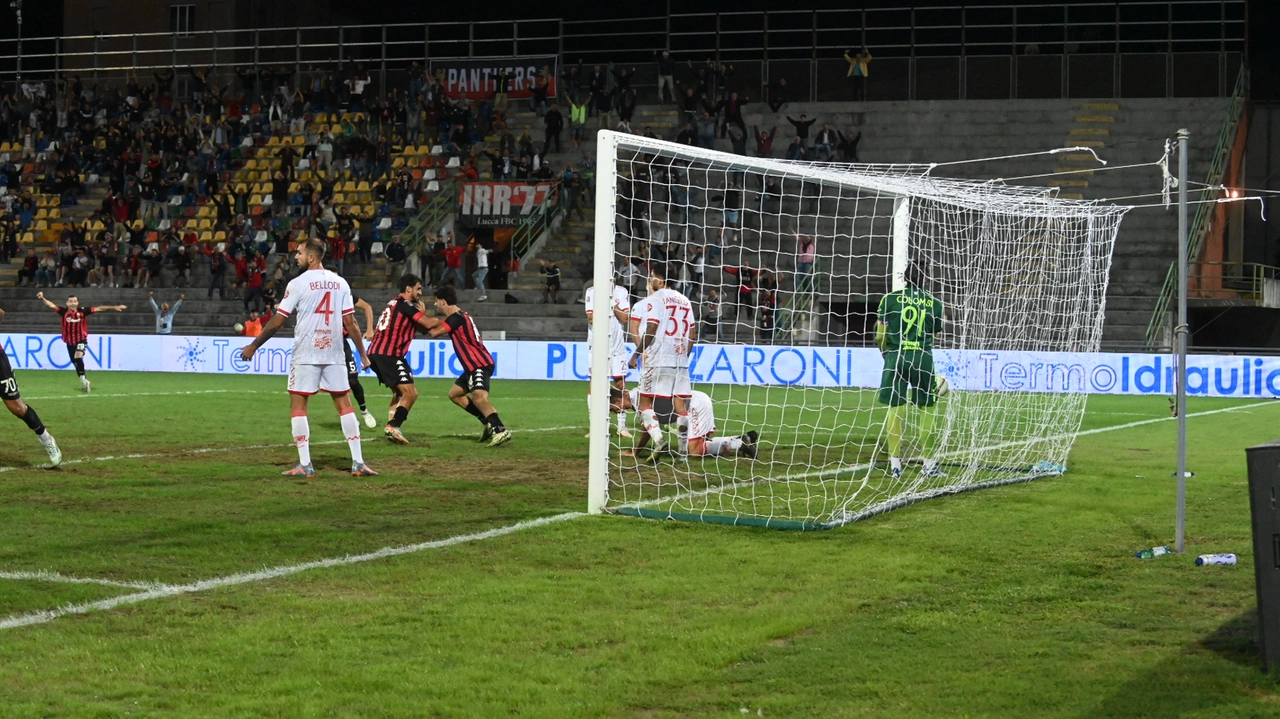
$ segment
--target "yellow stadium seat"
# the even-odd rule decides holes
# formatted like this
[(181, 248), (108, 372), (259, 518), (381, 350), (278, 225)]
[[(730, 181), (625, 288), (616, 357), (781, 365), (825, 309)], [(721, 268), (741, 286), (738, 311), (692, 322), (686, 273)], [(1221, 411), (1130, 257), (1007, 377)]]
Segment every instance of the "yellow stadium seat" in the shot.
[(33, 226), (33, 230), (39, 232), (43, 232), (49, 229), (47, 221), (42, 219), (36, 221)]
[(61, 219), (61, 209), (58, 207), (52, 207), (49, 211), (49, 219)]
[(33, 243), (35, 240), (35, 236), (33, 232), (28, 231), (22, 235), (21, 242), (26, 243)]
[(357, 192), (370, 192), (370, 183), (366, 180), (361, 180), (358, 184), (356, 188)]
[(255, 170), (258, 166), (258, 160), (251, 158), (246, 160), (244, 164), (243, 169), (248, 170)]
[(219, 230), (213, 234), (213, 242), (223, 242), (227, 239), (226, 232)]
[(263, 196), (259, 194), (255, 194), (250, 197), (249, 201), (249, 205), (254, 206), (263, 204)]

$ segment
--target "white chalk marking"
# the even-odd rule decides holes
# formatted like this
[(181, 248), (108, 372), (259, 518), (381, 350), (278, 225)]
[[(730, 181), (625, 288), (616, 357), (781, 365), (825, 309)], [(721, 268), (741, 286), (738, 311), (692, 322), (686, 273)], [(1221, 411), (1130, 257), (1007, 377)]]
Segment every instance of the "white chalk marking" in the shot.
[(388, 547), (373, 552), (264, 569), (256, 572), (242, 573), (181, 585), (164, 585), (143, 591), (102, 600), (77, 604), (10, 617), (0, 621), (0, 630), (4, 630), (46, 623), (67, 615), (91, 613), (151, 600), (207, 591), (220, 588), (275, 579), (311, 570), (344, 566), (493, 538), (529, 529), (577, 518), (586, 515), (573, 512), (518, 523), (475, 533), (454, 536), (444, 539), (397, 547)]
[(0, 571), (0, 579), (49, 583), (87, 584), (147, 590), (161, 589), (168, 586), (160, 583), (146, 582), (127, 582), (104, 579), (75, 577), (66, 576), (55, 572), (41, 570), (32, 572), (20, 571)]

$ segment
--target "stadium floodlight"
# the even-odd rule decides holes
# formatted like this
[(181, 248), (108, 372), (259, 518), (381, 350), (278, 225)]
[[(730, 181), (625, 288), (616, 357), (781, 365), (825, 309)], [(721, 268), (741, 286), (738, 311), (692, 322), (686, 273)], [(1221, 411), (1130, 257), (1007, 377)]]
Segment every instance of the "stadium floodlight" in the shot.
[[(725, 296), (719, 335), (692, 348), (694, 386), (713, 398), (718, 435), (760, 434), (754, 457), (625, 456), (630, 443), (609, 435), (608, 342), (593, 346), (588, 511), (804, 529), (836, 526), (930, 497), (1062, 473), (1085, 410), (1085, 368), (1064, 364), (1060, 354), (1098, 351), (1113, 244), (1126, 207), (1057, 199), (1055, 190), (934, 177), (927, 166), (843, 165), (751, 158), (602, 130), (598, 135), (594, 282), (598, 287), (664, 261), (670, 285), (689, 293), (703, 321), (710, 307), (683, 257), (695, 248), (708, 247), (704, 287)], [(881, 391), (884, 360), (874, 341), (878, 310), (891, 316), (890, 356), (913, 354), (936, 371), (914, 374), (912, 384), (932, 387), (899, 386), (892, 372)], [(992, 361), (1003, 352), (1038, 361), (1040, 371), (991, 383)], [(607, 336), (609, 292), (595, 292), (595, 336)], [(642, 240), (668, 241), (672, 251), (637, 258)], [(816, 238), (814, 264), (798, 263), (796, 244)], [(937, 304), (921, 305), (925, 297), (940, 301), (945, 318), (932, 317)], [(772, 272), (780, 279), (777, 295), (769, 295)]]

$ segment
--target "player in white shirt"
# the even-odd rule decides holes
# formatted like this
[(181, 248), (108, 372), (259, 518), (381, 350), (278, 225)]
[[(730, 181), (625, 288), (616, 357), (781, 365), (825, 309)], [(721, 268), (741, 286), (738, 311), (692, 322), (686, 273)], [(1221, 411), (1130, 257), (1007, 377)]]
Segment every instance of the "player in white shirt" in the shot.
[[(694, 456), (712, 456), (716, 457), (736, 454), (756, 459), (759, 433), (753, 430), (739, 436), (723, 438), (714, 438), (716, 428), (714, 410), (710, 396), (698, 390), (693, 390), (688, 401), (688, 421), (682, 425), (677, 421), (682, 453)], [(629, 393), (616, 392), (611, 396), (612, 411), (625, 415), (627, 410), (636, 408), (640, 400), (639, 392), (637, 388)], [(660, 423), (670, 424), (675, 417), (659, 413), (657, 417)]]
[(630, 319), (632, 338), (637, 346), (628, 365), (634, 369), (642, 356), (643, 362), (639, 391), (639, 412), (644, 433), (639, 436), (634, 451), (624, 450), (624, 456), (633, 456), (652, 438), (655, 452), (666, 450), (666, 442), (653, 410), (654, 398), (671, 398), (679, 421), (687, 422), (686, 400), (692, 395), (689, 374), (690, 358), (695, 339), (696, 319), (690, 302), (684, 295), (666, 286), (666, 272), (661, 266), (651, 266), (647, 284), (650, 294), (635, 306)]
[(293, 316), (295, 320), (294, 343), (288, 382), (291, 405), (293, 434), (299, 455), (299, 465), (283, 475), (314, 477), (309, 450), (308, 398), (320, 391), (330, 393), (340, 416), (341, 425), (352, 456), (352, 474), (356, 476), (372, 476), (377, 474), (363, 462), (359, 423), (349, 397), (349, 384), (343, 346), (343, 327), (359, 352), (361, 368), (368, 368), (369, 364), (362, 336), (354, 318), (354, 308), (349, 284), (342, 277), (322, 267), (325, 246), (317, 240), (310, 240), (298, 246), (295, 258), (303, 272), (290, 282), (275, 314), (252, 343), (241, 350), (242, 360), (249, 361), (260, 347)]
[[(609, 372), (612, 384), (619, 389), (625, 389), (625, 381), (628, 357), (626, 353), (627, 327), (630, 317), (630, 304), (629, 291), (611, 282), (612, 290), (610, 328)], [(588, 356), (590, 356), (593, 339), (594, 286), (586, 288), (584, 300), (586, 307), (588, 334)], [(632, 438), (627, 426), (625, 413), (620, 413), (617, 419), (618, 435), (625, 438)]]

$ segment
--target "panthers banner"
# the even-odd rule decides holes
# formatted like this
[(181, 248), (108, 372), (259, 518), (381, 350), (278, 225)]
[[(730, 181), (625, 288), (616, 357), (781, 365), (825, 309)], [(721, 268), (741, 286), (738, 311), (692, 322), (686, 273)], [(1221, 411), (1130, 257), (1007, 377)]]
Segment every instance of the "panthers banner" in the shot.
[(438, 72), (443, 72), (443, 83), (446, 96), (453, 99), (465, 98), (473, 100), (491, 99), (498, 90), (497, 83), (499, 77), (505, 70), (508, 80), (507, 96), (513, 100), (530, 98), (539, 74), (545, 73), (548, 81), (548, 98), (556, 97), (557, 56), (534, 56), (517, 58), (451, 59), (431, 60), (430, 67), (433, 76)]

